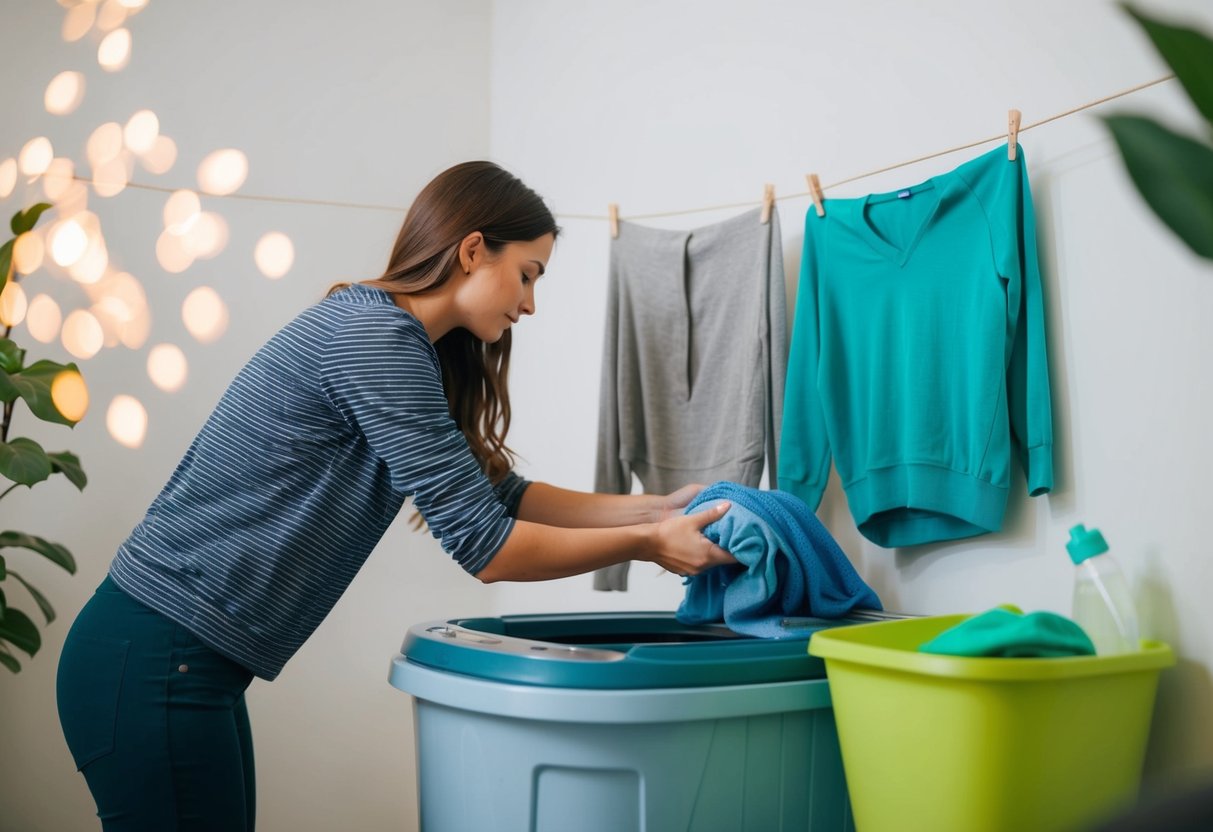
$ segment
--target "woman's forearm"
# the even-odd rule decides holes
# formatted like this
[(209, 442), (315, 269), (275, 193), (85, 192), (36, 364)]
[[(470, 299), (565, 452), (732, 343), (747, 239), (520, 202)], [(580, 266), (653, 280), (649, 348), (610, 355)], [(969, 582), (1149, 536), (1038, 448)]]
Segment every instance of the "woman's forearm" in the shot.
[(534, 523), (567, 528), (601, 528), (625, 526), (656, 522), (661, 519), (665, 498), (660, 495), (615, 495), (587, 493), (563, 489), (541, 482), (533, 482), (525, 491), (518, 510), (518, 519)]
[(518, 519), (509, 537), (491, 561), (475, 576), (483, 582), (508, 581), (537, 581), (571, 576), (630, 560), (646, 560), (652, 557), (654, 528), (651, 524), (621, 526), (610, 528), (562, 528)]
[(726, 501), (691, 515), (673, 514), (657, 522), (595, 528), (564, 528), (518, 519), (505, 542), (488, 564), (475, 575), (485, 583), (500, 581), (536, 581), (572, 576), (631, 560), (651, 561), (678, 575), (694, 575), (720, 564), (736, 562), (730, 554), (704, 536), (702, 529), (724, 515), (730, 505)]

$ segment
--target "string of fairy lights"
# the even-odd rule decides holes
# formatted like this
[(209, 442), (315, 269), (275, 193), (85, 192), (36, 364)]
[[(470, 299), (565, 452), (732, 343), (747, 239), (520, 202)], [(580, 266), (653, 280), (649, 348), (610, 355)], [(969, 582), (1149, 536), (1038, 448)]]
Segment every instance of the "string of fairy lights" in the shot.
[[(141, 280), (113, 263), (100, 217), (90, 209), (90, 199), (110, 199), (129, 187), (136, 168), (159, 177), (177, 166), (177, 144), (161, 131), (157, 113), (146, 109), (131, 114), (124, 122), (109, 121), (93, 129), (83, 149), (89, 175), (83, 177), (70, 154), (58, 153), (47, 136), (31, 137), (14, 157), (0, 161), (0, 200), (17, 193), (26, 205), (45, 200), (54, 206), (36, 228), (17, 237), (12, 250), (13, 277), (0, 293), (0, 323), (9, 328), (22, 326), (30, 339), (47, 345), (58, 341), (73, 358), (86, 362), (106, 348), (146, 349), (147, 375), (159, 389), (172, 393), (185, 386), (189, 366), (182, 347), (173, 343), (148, 344), (152, 316)], [(230, 229), (221, 213), (204, 209), (201, 197), (233, 195), (247, 180), (248, 159), (236, 148), (219, 148), (205, 156), (196, 170), (197, 189), (155, 188), (168, 194), (162, 210), (163, 227), (155, 246), (156, 261), (165, 272), (180, 275), (200, 260), (213, 259), (227, 247)], [(148, 5), (148, 0), (58, 0), (65, 10), (60, 36), (68, 43), (95, 44), (97, 65), (107, 73), (119, 73), (129, 65), (133, 46), (130, 21)], [(182, 303), (181, 316), (187, 334), (202, 344), (213, 342), (224, 334), (229, 319), (226, 304), (213, 286), (194, 287)], [(147, 410), (135, 396), (118, 393), (107, 405), (106, 422), (110, 436), (127, 447), (138, 447), (146, 436)], [(69, 118), (83, 102), (87, 78), (79, 71), (62, 71), (45, 88), (43, 107), (52, 115)], [(255, 265), (269, 279), (286, 276), (294, 262), (294, 246), (288, 235), (272, 230), (261, 237), (254, 250)], [(21, 279), (40, 272), (66, 279), (80, 288), (78, 308), (64, 309), (47, 291), (28, 295)], [(83, 414), (88, 407), (88, 391), (84, 383), (54, 385), (55, 402), (64, 412)]]

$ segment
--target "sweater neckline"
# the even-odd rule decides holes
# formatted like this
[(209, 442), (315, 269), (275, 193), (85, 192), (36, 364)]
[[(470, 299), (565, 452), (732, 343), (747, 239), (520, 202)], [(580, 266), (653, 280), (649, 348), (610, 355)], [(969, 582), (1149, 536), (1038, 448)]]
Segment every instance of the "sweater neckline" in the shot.
[[(905, 266), (932, 223), (942, 202), (943, 190), (947, 183), (938, 175), (916, 185), (888, 192), (864, 196), (856, 206), (856, 219), (865, 240), (873, 249), (899, 266)], [(870, 205), (906, 199), (925, 199), (930, 201), (929, 207), (911, 237), (903, 247), (894, 244), (879, 232), (869, 218), (868, 214)]]

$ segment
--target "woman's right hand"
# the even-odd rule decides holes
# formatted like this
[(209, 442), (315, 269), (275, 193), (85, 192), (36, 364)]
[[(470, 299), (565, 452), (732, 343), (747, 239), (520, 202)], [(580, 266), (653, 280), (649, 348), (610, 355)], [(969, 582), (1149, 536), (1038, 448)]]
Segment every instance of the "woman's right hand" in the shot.
[(695, 575), (719, 565), (738, 562), (729, 553), (702, 534), (702, 529), (724, 516), (730, 507), (729, 501), (722, 501), (713, 507), (690, 514), (683, 514), (667, 517), (655, 525), (654, 536), (654, 555), (649, 559), (669, 571), (684, 577)]

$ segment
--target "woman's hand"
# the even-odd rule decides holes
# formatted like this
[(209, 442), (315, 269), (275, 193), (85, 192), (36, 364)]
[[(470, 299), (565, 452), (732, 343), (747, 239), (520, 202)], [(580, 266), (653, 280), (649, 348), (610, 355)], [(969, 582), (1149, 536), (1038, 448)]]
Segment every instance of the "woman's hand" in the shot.
[(659, 522), (676, 515), (682, 514), (684, 509), (688, 506), (705, 486), (701, 484), (689, 484), (669, 494), (659, 497), (654, 508), (653, 522)]
[[(650, 559), (668, 571), (684, 577), (695, 575), (719, 565), (738, 562), (730, 554), (702, 534), (702, 529), (724, 516), (731, 504), (724, 501), (712, 507), (692, 514), (671, 514), (656, 524), (654, 535), (654, 556)], [(702, 487), (698, 486), (687, 486), (665, 498), (675, 502), (684, 498), (683, 506), (689, 503)]]

